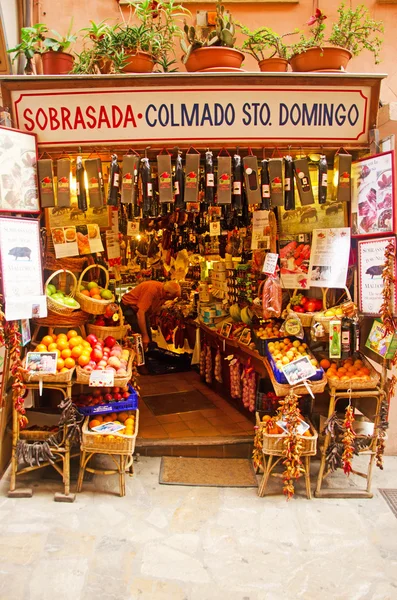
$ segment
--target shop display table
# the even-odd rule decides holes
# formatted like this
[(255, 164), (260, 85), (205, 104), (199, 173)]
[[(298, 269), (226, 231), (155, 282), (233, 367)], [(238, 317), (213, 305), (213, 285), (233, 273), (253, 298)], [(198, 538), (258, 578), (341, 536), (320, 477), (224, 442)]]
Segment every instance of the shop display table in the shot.
[(333, 488), (322, 489), (323, 480), (330, 475), (331, 471), (326, 471), (326, 462), (327, 450), (331, 441), (331, 433), (326, 433), (321, 452), (321, 460), (316, 489), (315, 493), (315, 497), (322, 498), (372, 498), (371, 487), (373, 464), (375, 459), (381, 404), (386, 393), (380, 388), (353, 390), (340, 390), (330, 386), (330, 397), (328, 414), (328, 418), (333, 415), (340, 400), (350, 400), (353, 407), (359, 411), (373, 423), (373, 431), (370, 442), (367, 448), (359, 452), (360, 455), (369, 455), (369, 460), (366, 473), (353, 470), (352, 473), (366, 479), (366, 485), (365, 489), (343, 488)]

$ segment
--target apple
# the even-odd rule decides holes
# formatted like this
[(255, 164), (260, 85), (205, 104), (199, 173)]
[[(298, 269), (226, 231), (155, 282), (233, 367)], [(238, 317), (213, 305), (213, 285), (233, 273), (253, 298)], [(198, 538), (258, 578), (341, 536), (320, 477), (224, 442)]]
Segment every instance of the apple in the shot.
[(91, 361), (87, 364), (90, 366), (94, 369), (96, 366), (96, 362), (93, 360), (89, 360)]
[(93, 334), (89, 334), (86, 339), (87, 343), (88, 341), (93, 348), (98, 342), (98, 338)]
[(102, 366), (96, 366), (95, 370), (100, 370), (102, 371), (106, 369)]
[(108, 348), (113, 348), (117, 343), (116, 339), (114, 338), (115, 337), (109, 336), (105, 338), (104, 342), (105, 346), (110, 347)]
[(119, 368), (117, 371), (117, 375), (123, 376), (127, 375), (127, 371), (123, 368)]
[(107, 371), (116, 373), (116, 369), (112, 367), (107, 366), (105, 370)]
[(91, 358), (97, 363), (103, 359), (103, 353), (101, 349), (96, 348), (92, 351), (92, 355)]
[(129, 392), (129, 386), (127, 385), (122, 388), (122, 392)]
[(92, 394), (95, 397), (97, 397), (101, 395), (101, 390), (97, 389), (99, 390), (94, 390)]
[(116, 386), (113, 388), (113, 392), (116, 393), (120, 392), (120, 387)]
[(108, 364), (110, 367), (114, 367), (116, 370), (120, 368), (121, 366), (120, 360), (115, 356), (111, 356), (108, 360)]
[(113, 398), (111, 394), (110, 393), (106, 393), (104, 396), (104, 400), (105, 402), (109, 402), (112, 401)]
[(126, 399), (129, 398), (130, 394), (129, 392), (123, 392), (122, 397), (122, 398)]
[(100, 366), (106, 367), (107, 365), (107, 361), (103, 359), (99, 361), (98, 364)]
[(122, 395), (120, 393), (116, 393), (115, 395), (114, 393), (114, 397), (115, 401), (120, 401), (122, 399)]

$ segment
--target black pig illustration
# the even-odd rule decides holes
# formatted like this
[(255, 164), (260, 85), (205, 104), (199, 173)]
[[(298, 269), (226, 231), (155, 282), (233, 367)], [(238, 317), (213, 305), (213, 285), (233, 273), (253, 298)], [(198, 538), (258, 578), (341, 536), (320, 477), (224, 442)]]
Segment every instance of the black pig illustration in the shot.
[(27, 257), (30, 262), (31, 254), (31, 249), (27, 247), (15, 247), (10, 250), (8, 254), (14, 256), (16, 261), (18, 258), (22, 258)]
[(367, 269), (366, 274), (371, 275), (371, 279), (375, 278), (374, 277), (374, 276), (378, 276), (382, 275), (382, 274), (384, 267), (383, 265), (375, 265)]

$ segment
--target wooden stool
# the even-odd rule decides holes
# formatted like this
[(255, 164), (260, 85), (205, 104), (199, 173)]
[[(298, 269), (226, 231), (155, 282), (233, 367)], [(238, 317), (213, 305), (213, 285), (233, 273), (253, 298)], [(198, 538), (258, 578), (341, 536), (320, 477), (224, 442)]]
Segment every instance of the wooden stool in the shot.
[[(83, 449), (82, 450), (80, 461), (80, 467), (76, 491), (81, 493), (85, 471), (98, 475), (108, 475), (119, 474), (119, 481), (120, 497), (124, 497), (126, 493), (125, 482), (125, 473), (128, 468), (131, 477), (134, 473), (133, 466), (133, 456), (129, 456), (121, 454), (111, 454), (107, 452), (90, 452)], [(116, 466), (116, 469), (99, 469), (87, 467), (87, 465), (91, 458), (97, 454), (105, 454), (111, 457)]]
[[(274, 473), (272, 472), (279, 462), (285, 459), (283, 456), (263, 455), (263, 459), (264, 463), (263, 470), (264, 471), (262, 479), (258, 488), (258, 496), (262, 497), (266, 495), (265, 494), (266, 488), (271, 474), (274, 477), (282, 478), (284, 476), (280, 473)], [(310, 473), (310, 469), (311, 459), (310, 455), (303, 456), (304, 462), (304, 469), (306, 489), (306, 494), (308, 499), (312, 499), (311, 488)]]

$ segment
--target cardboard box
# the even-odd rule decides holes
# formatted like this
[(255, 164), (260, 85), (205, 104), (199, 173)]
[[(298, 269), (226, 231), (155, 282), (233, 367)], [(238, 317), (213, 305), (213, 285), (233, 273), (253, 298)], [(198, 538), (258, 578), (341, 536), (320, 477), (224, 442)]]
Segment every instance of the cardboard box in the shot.
[(395, 332), (385, 335), (385, 327), (381, 320), (375, 319), (367, 339), (365, 346), (383, 358), (392, 359), (397, 351), (397, 332)]

